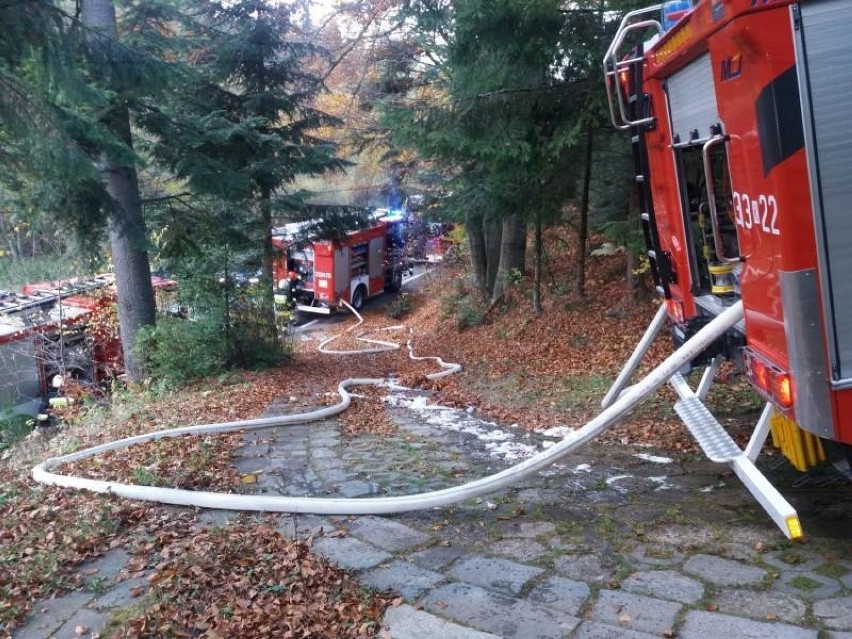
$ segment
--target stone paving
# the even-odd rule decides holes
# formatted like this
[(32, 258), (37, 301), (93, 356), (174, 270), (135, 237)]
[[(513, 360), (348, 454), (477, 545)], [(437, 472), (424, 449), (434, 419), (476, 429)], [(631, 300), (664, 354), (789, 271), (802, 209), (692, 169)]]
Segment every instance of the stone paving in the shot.
[[(852, 521), (841, 501), (850, 495), (785, 485), (811, 534), (805, 543), (787, 543), (739, 483), (722, 468), (698, 459), (671, 460), (634, 450), (590, 446), (508, 491), (449, 507), (388, 517), (321, 517), (310, 515), (279, 515), (279, 529), (290, 538), (314, 537), (313, 549), (358, 574), (365, 586), (397, 592), (406, 602), (388, 610), (380, 636), (384, 639), (649, 639), (655, 637), (757, 639), (852, 639), (852, 559), (847, 541), (833, 538)], [(344, 439), (335, 420), (248, 433), (234, 463), (241, 472), (258, 474), (257, 492), (271, 494), (360, 497), (409, 494), (451, 486), (498, 471), (547, 446), (557, 438), (481, 421), (469, 411), (457, 411), (429, 405), (426, 395), (410, 392), (395, 395), (387, 410), (400, 428), (395, 436)], [(32, 617), (12, 636), (30, 639), (94, 636), (118, 610), (144, 601), (145, 577), (121, 581), (128, 555), (118, 549), (79, 569), (88, 577), (91, 589), (36, 604)], [(198, 526), (223, 525), (240, 514), (211, 510), (199, 512)], [(272, 406), (271, 413), (289, 409), (284, 402)]]

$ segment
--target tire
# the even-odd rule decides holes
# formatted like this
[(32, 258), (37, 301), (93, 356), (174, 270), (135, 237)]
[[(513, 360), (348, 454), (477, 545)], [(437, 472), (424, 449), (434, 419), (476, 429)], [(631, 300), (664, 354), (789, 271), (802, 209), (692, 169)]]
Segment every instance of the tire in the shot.
[(360, 311), (363, 307), (366, 300), (366, 290), (363, 285), (359, 285), (356, 289), (352, 297), (351, 304), (354, 309)]

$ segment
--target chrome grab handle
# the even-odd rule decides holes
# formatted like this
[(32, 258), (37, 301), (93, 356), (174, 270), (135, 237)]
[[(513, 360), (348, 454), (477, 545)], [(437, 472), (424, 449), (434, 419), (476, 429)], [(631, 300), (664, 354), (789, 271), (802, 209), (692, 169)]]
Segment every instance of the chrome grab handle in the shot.
[[(618, 75), (621, 70), (639, 60), (635, 58), (623, 61), (618, 61), (616, 56), (628, 33), (635, 30), (654, 27), (660, 36), (664, 33), (662, 25), (658, 20), (648, 19), (630, 24), (633, 19), (646, 14), (661, 11), (663, 5), (660, 4), (628, 12), (622, 20), (614, 38), (603, 59), (603, 65), (610, 117), (614, 127), (621, 130), (626, 130), (632, 127), (652, 122), (655, 118), (649, 117), (631, 121), (627, 116), (626, 102)], [(618, 113), (615, 106), (616, 101), (618, 105)], [(615, 88), (613, 96), (613, 84)]]
[(741, 261), (739, 256), (735, 257), (726, 257), (724, 254), (722, 241), (715, 198), (715, 191), (710, 154), (710, 149), (714, 146), (725, 143), (728, 139), (727, 135), (717, 134), (710, 138), (702, 147), (702, 153), (705, 182), (705, 186), (708, 197), (708, 207), (713, 235), (715, 249), (717, 257), (721, 262), (728, 263), (737, 263)]

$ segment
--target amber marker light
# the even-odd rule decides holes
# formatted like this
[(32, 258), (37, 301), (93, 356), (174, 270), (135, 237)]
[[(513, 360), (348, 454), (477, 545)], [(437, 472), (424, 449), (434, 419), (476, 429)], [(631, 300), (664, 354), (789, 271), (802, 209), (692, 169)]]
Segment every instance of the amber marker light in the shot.
[(792, 382), (789, 373), (780, 373), (776, 379), (776, 390), (775, 395), (778, 402), (782, 408), (791, 408), (794, 402)]
[(669, 317), (677, 323), (683, 323), (684, 319), (684, 314), (682, 304), (676, 300), (670, 298), (665, 301), (667, 313), (668, 313)]

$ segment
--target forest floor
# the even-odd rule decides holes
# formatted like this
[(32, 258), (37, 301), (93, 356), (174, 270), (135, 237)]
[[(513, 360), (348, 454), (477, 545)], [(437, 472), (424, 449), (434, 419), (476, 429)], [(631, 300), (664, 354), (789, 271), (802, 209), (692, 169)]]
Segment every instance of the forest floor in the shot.
[[(259, 637), (276, 636), (368, 637), (379, 631), (385, 609), (403, 602), (395, 593), (365, 590), (354, 576), (311, 551), (311, 540), (294, 539), (263, 518), (233, 524), (227, 535), (199, 524), (199, 512), (43, 487), (29, 479), (30, 467), (44, 458), (139, 433), (185, 425), (235, 420), (259, 416), (276, 403), (292, 413), (335, 402), (337, 381), (349, 377), (393, 377), (403, 385), (429, 391), (433, 402), (472, 411), (505, 427), (540, 432), (557, 426), (578, 427), (599, 411), (600, 400), (658, 307), (655, 299), (625, 290), (621, 257), (592, 258), (587, 298), (579, 302), (559, 282), (570, 281), (568, 272), (554, 272), (548, 280), (543, 315), (532, 315), (527, 279), (515, 284), (503, 304), (484, 313), (473, 302), (463, 273), (447, 265), (436, 270), (418, 291), (408, 293), (413, 310), (401, 320), (410, 329), (415, 352), (463, 364), (463, 372), (436, 382), (425, 380), (435, 364), (410, 360), (405, 351), (338, 358), (316, 352), (317, 341), (350, 326), (343, 322), (304, 333), (292, 362), (278, 369), (225, 375), (165, 396), (124, 393), (112, 405), (69, 420), (52, 439), (31, 437), (5, 453), (0, 472), (0, 636), (7, 635), (56, 593), (96, 590), (104, 584), (80, 567), (118, 548), (129, 554), (125, 578), (146, 574), (147, 593), (108, 625), (100, 637), (221, 636)], [(155, 441), (64, 469), (95, 478), (183, 488), (245, 492), (251, 490), (249, 475), (235, 466), (235, 454), (245, 442), (239, 435)], [(664, 390), (589, 447), (590, 458), (620, 457), (641, 450), (701, 465), (695, 446), (671, 411), (672, 396)], [(747, 437), (762, 404), (739, 375), (724, 370), (708, 402), (739, 440)], [(374, 394), (366, 393), (340, 419), (343, 438), (392, 437), (398, 429)], [(360, 333), (391, 324), (381, 299), (369, 305)], [(671, 352), (668, 337), (660, 336), (648, 356), (651, 364)], [(76, 636), (91, 636), (85, 624), (74, 627)], [(259, 579), (267, 585), (259, 591), (246, 587)], [(651, 508), (648, 520), (660, 518), (660, 508)], [(344, 349), (352, 338), (344, 337), (334, 346)], [(190, 580), (201, 584), (187, 591)]]

